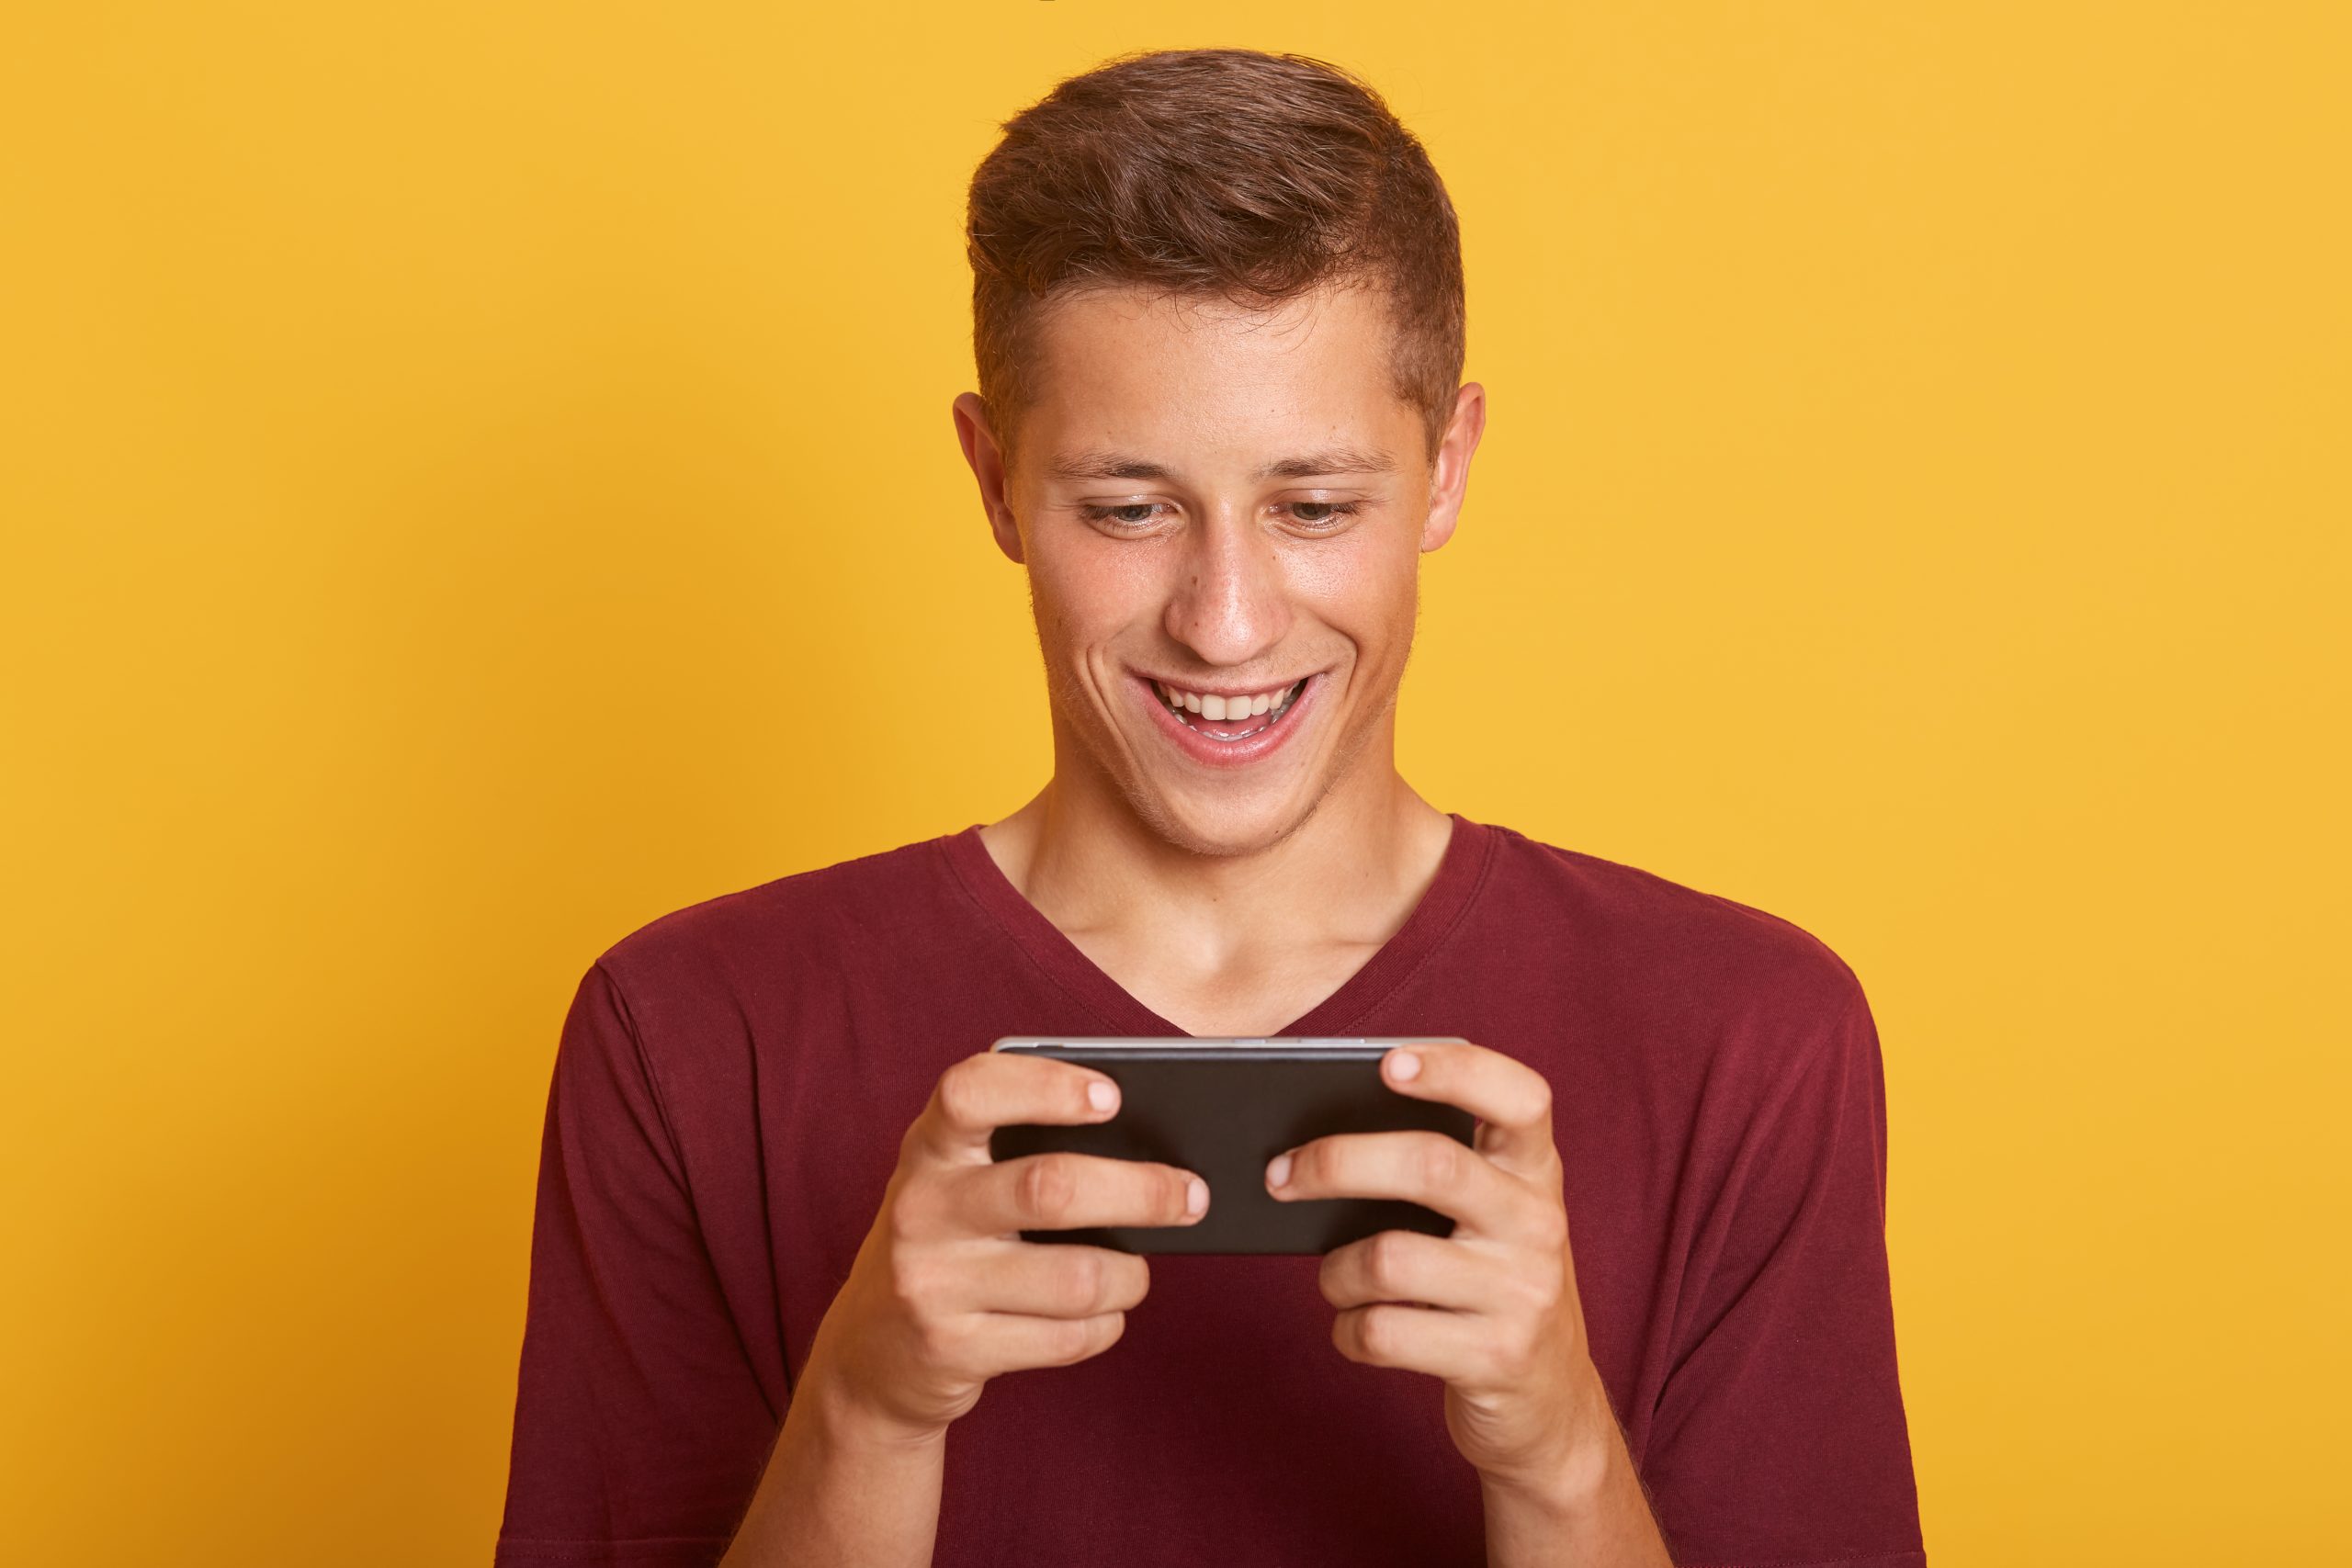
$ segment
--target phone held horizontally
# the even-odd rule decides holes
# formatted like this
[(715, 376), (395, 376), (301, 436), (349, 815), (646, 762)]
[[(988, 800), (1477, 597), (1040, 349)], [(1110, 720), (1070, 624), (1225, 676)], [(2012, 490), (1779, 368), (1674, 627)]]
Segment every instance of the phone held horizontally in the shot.
[(1275, 1155), (1333, 1134), (1427, 1130), (1473, 1145), (1476, 1119), (1466, 1110), (1400, 1094), (1382, 1080), (1378, 1063), (1396, 1045), (1464, 1043), (1457, 1037), (1139, 1037), (1005, 1036), (993, 1048), (1078, 1063), (1113, 1077), (1122, 1091), (1119, 1111), (1106, 1122), (1073, 1125), (1022, 1124), (998, 1128), (989, 1140), (992, 1157), (1001, 1161), (1054, 1150), (1169, 1164), (1199, 1174), (1211, 1189), (1208, 1213), (1193, 1225), (1100, 1227), (1020, 1233), (1030, 1241), (1097, 1245), (1134, 1254), (1319, 1254), (1383, 1230), (1400, 1229), (1442, 1236), (1453, 1230), (1453, 1219), (1408, 1200), (1370, 1198), (1276, 1200), (1265, 1188), (1264, 1170)]

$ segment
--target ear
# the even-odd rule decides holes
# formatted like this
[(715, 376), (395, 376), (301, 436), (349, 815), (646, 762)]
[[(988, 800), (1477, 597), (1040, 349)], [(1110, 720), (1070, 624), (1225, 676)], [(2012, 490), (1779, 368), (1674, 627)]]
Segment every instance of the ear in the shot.
[(986, 514), (999, 548), (1017, 564), (1024, 559), (1016, 519), (1006, 499), (1006, 468), (1003, 451), (989, 423), (985, 404), (978, 394), (967, 391), (954, 399), (952, 412), (963, 453), (976, 478)]
[(1420, 549), (1424, 553), (1437, 549), (1451, 537), (1466, 494), (1469, 464), (1482, 435), (1486, 418), (1486, 401), (1482, 384), (1470, 382), (1458, 389), (1456, 401), (1432, 464), (1430, 512), (1422, 532)]

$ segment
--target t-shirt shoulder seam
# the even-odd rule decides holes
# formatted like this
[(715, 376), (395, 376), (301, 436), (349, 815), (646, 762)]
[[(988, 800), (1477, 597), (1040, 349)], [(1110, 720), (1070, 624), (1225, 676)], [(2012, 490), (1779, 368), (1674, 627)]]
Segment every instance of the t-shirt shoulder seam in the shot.
[[(594, 968), (605, 976), (651, 1098), (674, 1172), (674, 1179), (707, 1264), (716, 1272), (718, 1261), (710, 1257), (702, 1197), (695, 1190), (693, 1172), (672, 1108), (672, 1099), (649, 1035), (639, 1025), (620, 981), (599, 959)], [(723, 1314), (748, 1364), (757, 1364), (750, 1339), (729, 1300)], [(657, 1540), (672, 1538), (642, 1538)]]
[(1638, 880), (1657, 890), (1725, 911), (1801, 939), (1809, 950), (1828, 960), (1858, 991), (1861, 989), (1859, 976), (1838, 951), (1821, 936), (1792, 919), (1725, 895), (1692, 886), (1641, 866), (1539, 840), (1507, 826), (1497, 825), (1500, 831), (1538, 852)]
[(651, 1046), (617, 974), (600, 957), (592, 967), (603, 975), (613, 995), (662, 1124), (663, 1135), (679, 1174), (681, 1189), (692, 1204), (693, 1195), (683, 1146), (671, 1107), (672, 1098)]
[(728, 907), (786, 895), (858, 870), (894, 856), (913, 854), (940, 844), (943, 836), (933, 836), (783, 874), (754, 884), (724, 891), (671, 908), (645, 919), (608, 944), (598, 956), (600, 962), (617, 958), (626, 962), (630, 949), (648, 942), (696, 916)]

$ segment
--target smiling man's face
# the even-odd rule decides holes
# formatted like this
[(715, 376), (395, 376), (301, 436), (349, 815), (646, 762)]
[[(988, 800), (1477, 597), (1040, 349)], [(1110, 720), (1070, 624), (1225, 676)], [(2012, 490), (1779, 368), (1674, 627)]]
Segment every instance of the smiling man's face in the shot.
[(1012, 469), (1004, 473), (976, 397), (957, 400), (956, 421), (1004, 552), (1026, 565), (1054, 715), (1057, 775), (1080, 768), (1104, 782), (1159, 838), (1197, 853), (1242, 854), (1285, 838), (1332, 792), (1372, 768), (1393, 772), (1393, 709), (1415, 628), (1419, 557), (1450, 536), (1484, 415), (1480, 389), (1465, 386), (1435, 462), (1427, 459), (1421, 414), (1395, 393), (1384, 303), (1364, 289), (1319, 290), (1265, 313), (1113, 288), (1057, 299), (1038, 324), (1034, 402), (1020, 415)]

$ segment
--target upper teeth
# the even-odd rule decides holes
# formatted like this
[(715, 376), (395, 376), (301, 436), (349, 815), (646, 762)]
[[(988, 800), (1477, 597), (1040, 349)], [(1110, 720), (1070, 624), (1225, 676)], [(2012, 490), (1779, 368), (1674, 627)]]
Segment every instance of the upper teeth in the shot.
[(1283, 705), (1295, 685), (1244, 695), (1204, 694), (1178, 689), (1164, 682), (1155, 682), (1158, 692), (1171, 708), (1181, 708), (1212, 720), (1254, 716)]

